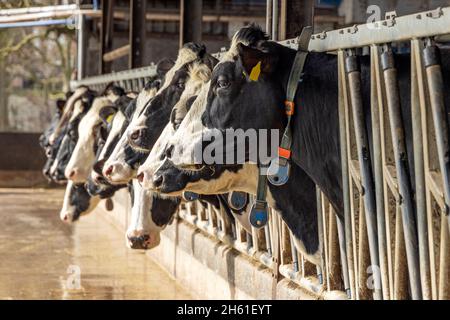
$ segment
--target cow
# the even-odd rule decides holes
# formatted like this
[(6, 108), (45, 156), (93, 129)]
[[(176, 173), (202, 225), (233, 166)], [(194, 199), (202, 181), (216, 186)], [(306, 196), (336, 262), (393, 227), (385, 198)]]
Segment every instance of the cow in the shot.
[[(339, 142), (337, 60), (335, 55), (311, 52), (307, 58), (294, 102), (298, 109), (291, 125), (293, 133), (292, 156), (292, 172), (287, 184), (280, 187), (270, 185), (270, 192), (275, 201), (276, 206), (296, 237), (303, 234), (303, 243), (310, 243), (305, 247), (309, 253), (314, 252), (317, 242), (317, 219), (313, 213), (313, 204), (305, 211), (304, 202), (298, 201), (304, 193), (305, 184), (318, 185), (332, 205), (339, 218), (343, 219), (343, 203), (341, 162)], [(238, 45), (238, 60), (230, 61), (214, 70), (210, 87), (199, 104), (196, 124), (192, 124), (189, 129), (196, 125), (199, 130), (223, 129), (274, 128), (283, 129), (286, 125), (286, 116), (283, 109), (273, 106), (283, 106), (286, 95), (286, 90), (289, 73), (297, 52), (272, 41), (263, 41), (254, 46)], [(399, 54), (394, 58), (398, 74), (399, 92), (402, 99), (401, 108), (406, 140), (406, 156), (411, 168), (413, 161), (413, 146), (410, 103), (410, 55)], [(196, 138), (190, 130), (181, 126), (176, 136), (169, 145), (172, 163), (182, 167), (186, 164), (191, 164), (187, 155), (202, 141), (196, 140), (188, 147), (185, 141), (191, 141)], [(369, 142), (372, 146), (370, 124), (370, 57), (360, 57), (362, 86), (363, 105)], [(285, 216), (291, 211), (290, 215), (295, 216), (290, 207), (296, 208), (301, 218), (299, 222), (299, 235), (292, 227)], [(445, 53), (442, 58), (443, 65), (444, 86), (449, 84), (449, 56)], [(252, 81), (249, 76), (258, 63), (261, 73), (258, 81)], [(450, 96), (445, 92), (445, 104), (450, 106)], [(410, 172), (409, 181), (414, 184), (413, 172)], [(369, 160), (371, 150), (364, 151)], [(312, 190), (306, 191), (312, 196)]]
[(46, 130), (42, 134), (39, 138), (39, 143), (41, 147), (44, 151), (47, 159), (42, 171), (44, 176), (46, 177), (48, 181), (51, 181), (50, 170), (57, 153), (58, 147), (51, 146), (49, 142), (50, 135), (52, 134), (62, 115), (66, 101), (67, 100), (59, 99), (56, 102), (56, 111), (52, 118), (50, 124)]
[(105, 92), (100, 96), (94, 99), (92, 106), (83, 118), (82, 118), (78, 127), (78, 139), (65, 170), (65, 174), (66, 178), (78, 184), (86, 183), (91, 172), (96, 156), (98, 146), (98, 142), (104, 128), (104, 119), (114, 115), (117, 110), (114, 104), (120, 97), (125, 95), (125, 91), (121, 88), (113, 85), (106, 88)]
[[(154, 172), (147, 175), (152, 180), (149, 184), (159, 190), (175, 192), (186, 190), (202, 193), (214, 193), (238, 190), (255, 194), (257, 185), (258, 169), (257, 164), (245, 163), (230, 165), (198, 165), (192, 157), (194, 148), (204, 149), (203, 133), (213, 129), (223, 130), (228, 129), (284, 129), (287, 120), (282, 110), (278, 110), (270, 97), (274, 94), (273, 89), (267, 89), (261, 94), (263, 98), (256, 97), (259, 93), (242, 91), (240, 86), (231, 87), (231, 83), (255, 85), (249, 80), (249, 71), (240, 67), (239, 59), (241, 47), (254, 46), (261, 42), (266, 42), (267, 38), (252, 42), (247, 40), (260, 33), (261, 29), (255, 26), (250, 26), (238, 31), (228, 52), (218, 65), (214, 68), (211, 80), (201, 91), (176, 133), (170, 139), (165, 148), (166, 161)], [(315, 185), (300, 167), (293, 165), (289, 182), (283, 186), (277, 187), (269, 185), (267, 201), (281, 216), (293, 233), (295, 246), (310, 261), (316, 264), (320, 264), (320, 240), (318, 234), (318, 226), (315, 195)], [(235, 95), (244, 95), (249, 102), (245, 101), (238, 105), (229, 105), (233, 102), (229, 94), (230, 90)], [(270, 105), (272, 110), (260, 110), (254, 100), (260, 105)], [(263, 124), (261, 118), (273, 116), (268, 124)], [(246, 104), (250, 102), (255, 105), (255, 109), (248, 109)], [(221, 106), (216, 104), (217, 97), (223, 98)], [(189, 171), (180, 178), (179, 171)], [(244, 41), (236, 41), (240, 34)], [(281, 82), (282, 78), (272, 80)], [(263, 81), (263, 76), (256, 84)], [(214, 103), (213, 109), (209, 106)], [(260, 99), (265, 99), (263, 104)], [(223, 76), (226, 71), (227, 77)], [(280, 61), (284, 64), (285, 60)]]
[(91, 108), (93, 101), (96, 96), (94, 91), (86, 90), (83, 94), (79, 96), (77, 100), (73, 102), (73, 109), (70, 117), (67, 121), (65, 126), (61, 129), (61, 133), (52, 146), (58, 149), (50, 171), (50, 175), (54, 181), (61, 184), (66, 182), (66, 178), (64, 172), (73, 151), (78, 140), (78, 128), (81, 120)]
[(63, 112), (56, 126), (52, 133), (49, 137), (48, 141), (50, 145), (53, 145), (57, 138), (61, 135), (61, 131), (65, 128), (71, 117), (74, 109), (75, 102), (79, 100), (84, 94), (97, 95), (95, 91), (90, 90), (87, 86), (79, 86), (68, 99)]
[(78, 220), (80, 216), (88, 214), (96, 208), (100, 201), (100, 196), (92, 196), (88, 193), (84, 184), (77, 184), (70, 180), (67, 184), (62, 208), (60, 212), (60, 218), (63, 222), (68, 223), (72, 223)]

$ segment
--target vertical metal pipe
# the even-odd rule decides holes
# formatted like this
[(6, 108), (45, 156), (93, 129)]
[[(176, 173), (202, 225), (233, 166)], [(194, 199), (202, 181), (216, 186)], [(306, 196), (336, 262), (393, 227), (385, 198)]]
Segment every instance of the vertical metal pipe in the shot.
[(77, 47), (77, 79), (80, 80), (84, 78), (85, 76), (85, 59), (86, 41), (85, 36), (86, 38), (85, 31), (85, 17), (83, 14), (79, 14), (78, 28)]
[(272, 39), (273, 41), (277, 41), (278, 40), (278, 36), (279, 18), (279, 11), (278, 0), (273, 0), (272, 7)]
[(266, 0), (266, 32), (269, 37), (270, 38), (271, 38), (272, 20), (272, 1), (274, 0)]
[(446, 107), (444, 101), (444, 86), (440, 64), (440, 53), (437, 47), (429, 41), (423, 52), (424, 56), (424, 63), (426, 70), (428, 86), (430, 97), (430, 101), (435, 131), (439, 163), (441, 173), (443, 182), (445, 203), (446, 208), (444, 213), (447, 217), (447, 221), (450, 229), (450, 143), (448, 123), (446, 111)]
[(352, 291), (350, 271), (349, 266), (352, 268), (352, 260), (349, 256), (351, 253), (352, 247), (351, 226), (350, 189), (348, 162), (348, 151), (346, 129), (345, 109), (348, 104), (344, 60), (344, 53), (341, 49), (338, 54), (339, 94), (339, 120), (340, 142), (341, 165), (344, 211), (344, 220), (343, 225), (339, 218), (338, 226), (339, 238), (343, 243), (341, 245), (345, 251), (340, 250), (345, 254), (345, 261), (343, 261), (343, 256), (341, 255), (344, 276), (345, 288), (350, 299), (351, 299), (353, 295)]
[[(361, 87), (361, 75), (358, 58), (354, 53), (353, 50), (349, 50), (349, 54), (346, 59), (346, 71), (348, 75), (351, 103), (353, 112), (353, 116), (361, 176), (366, 219), (369, 247), (369, 251), (372, 270), (379, 269), (379, 261), (377, 231), (376, 210), (374, 187), (374, 183), (372, 173), (372, 169), (368, 139), (365, 124)], [(381, 291), (379, 287), (380, 282), (379, 275), (376, 271), (373, 276), (375, 285), (373, 292), (374, 299), (379, 300), (382, 298)]]
[(320, 271), (318, 266), (318, 273), (319, 283), (323, 285), (323, 271), (325, 267), (324, 256), (325, 252), (324, 247), (325, 239), (324, 230), (324, 226), (322, 208), (321, 193), (320, 189), (316, 186), (316, 196), (317, 210), (318, 224), (319, 246), (321, 260)]
[(372, 126), (373, 148), (374, 173), (375, 187), (375, 193), (377, 213), (378, 246), (380, 261), (380, 271), (383, 299), (390, 300), (389, 287), (386, 248), (387, 246), (384, 205), (383, 177), (381, 137), (381, 132), (380, 115), (383, 111), (383, 96), (381, 86), (381, 79), (379, 63), (379, 47), (375, 45), (371, 47), (371, 104)]
[[(415, 71), (417, 72), (417, 84), (419, 101), (420, 115), (423, 155), (423, 161), (425, 176), (430, 172), (429, 143), (428, 132), (429, 134), (428, 113), (429, 105), (426, 94), (426, 88), (425, 81), (421, 52), (421, 40), (412, 40), (412, 49), (411, 53), (413, 54), (416, 65)], [(425, 178), (425, 190), (426, 212), (427, 224), (428, 246), (430, 269), (431, 291), (431, 295), (432, 299), (438, 299), (437, 285), (436, 264), (434, 242), (433, 212), (432, 207), (432, 196), (428, 185)]]
[(400, 201), (403, 223), (403, 228), (408, 266), (408, 270), (411, 293), (413, 299), (418, 301), (422, 297), (420, 277), (418, 249), (418, 240), (410, 175), (408, 167), (408, 159), (403, 121), (401, 115), (401, 111), (399, 91), (397, 79), (397, 71), (395, 67), (393, 53), (391, 47), (386, 45), (383, 53), (381, 57), (381, 61), (384, 74), (387, 104), (389, 112), (389, 117), (396, 169), (398, 183), (400, 195)]
[(290, 238), (291, 254), (292, 258), (294, 267), (294, 271), (296, 272), (300, 271), (299, 270), (298, 256), (297, 251), (295, 247), (293, 239), (293, 236), (290, 232), (289, 236)]
[(428, 233), (427, 226), (426, 197), (425, 193), (426, 189), (424, 167), (424, 154), (420, 108), (420, 102), (418, 82), (423, 80), (418, 78), (417, 61), (417, 56), (416, 52), (419, 40), (415, 39), (411, 43), (411, 103), (412, 125), (412, 130), (414, 145), (415, 201), (416, 199), (416, 213), (418, 233), (419, 250), (420, 274), (422, 290), (422, 298), (428, 300), (432, 298), (431, 294), (430, 271), (429, 251), (427, 233)]

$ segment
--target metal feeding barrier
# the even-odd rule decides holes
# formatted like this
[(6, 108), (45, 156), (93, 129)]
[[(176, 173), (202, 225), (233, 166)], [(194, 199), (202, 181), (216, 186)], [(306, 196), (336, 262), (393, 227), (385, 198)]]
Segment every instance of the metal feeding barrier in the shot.
[[(237, 221), (232, 223), (224, 213), (196, 202), (184, 204), (179, 214), (181, 218), (272, 269), (274, 277), (274, 297), (279, 274), (292, 280), (322, 298), (336, 297), (336, 293), (345, 299), (450, 299), (449, 236), (450, 180), (448, 110), (444, 103), (444, 86), (438, 47), (450, 34), (450, 7), (399, 17), (393, 12), (387, 14), (385, 20), (312, 35), (309, 50), (337, 54), (339, 80), (339, 115), (344, 207), (344, 220), (339, 219), (325, 196), (318, 190), (317, 195), (319, 230), (322, 256), (320, 266), (313, 265), (294, 249), (292, 234), (278, 215), (272, 213), (266, 228), (247, 233)], [(393, 46), (409, 46), (411, 61), (411, 117), (413, 150), (407, 150), (405, 127), (401, 106), (404, 101), (399, 93), (398, 76), (394, 58)], [(155, 66), (95, 77), (72, 83), (73, 86), (86, 85), (99, 89), (112, 81), (130, 90), (142, 89), (146, 79), (155, 74)], [(361, 51), (370, 54), (370, 127), (366, 126), (363, 104), (360, 59)], [(297, 38), (279, 42), (296, 50)], [(413, 162), (408, 162), (408, 151), (412, 153)]]

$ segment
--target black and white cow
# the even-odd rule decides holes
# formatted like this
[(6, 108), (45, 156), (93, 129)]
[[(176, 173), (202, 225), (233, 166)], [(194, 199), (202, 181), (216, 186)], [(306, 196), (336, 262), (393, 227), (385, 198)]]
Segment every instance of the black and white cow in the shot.
[(55, 158), (50, 169), (50, 175), (53, 181), (60, 183), (66, 183), (66, 178), (64, 172), (73, 151), (78, 140), (78, 128), (81, 120), (91, 108), (93, 101), (96, 96), (94, 92), (86, 89), (83, 94), (79, 96), (77, 100), (73, 102), (73, 109), (70, 117), (67, 121), (65, 126), (61, 130), (60, 134), (52, 145), (57, 151)]
[(63, 112), (65, 104), (66, 104), (67, 100), (59, 99), (56, 102), (56, 111), (52, 118), (49, 126), (39, 138), (39, 142), (41, 147), (44, 151), (47, 159), (42, 171), (44, 176), (51, 182), (50, 169), (56, 156), (57, 152), (59, 146), (54, 146), (50, 145), (49, 140), (50, 136), (53, 132), (58, 124)]
[[(252, 193), (256, 192), (258, 169), (256, 164), (215, 165), (204, 165), (192, 170), (196, 162), (193, 157), (195, 148), (204, 149), (203, 134), (209, 130), (216, 129), (283, 129), (286, 124), (286, 118), (282, 108), (274, 108), (284, 103), (276, 104), (271, 98), (275, 91), (267, 87), (264, 92), (245, 91), (246, 88), (230, 85), (235, 83), (251, 85), (255, 84), (248, 79), (249, 71), (239, 67), (240, 49), (247, 45), (257, 45), (260, 41), (249, 41), (262, 32), (258, 27), (250, 26), (238, 32), (227, 54), (215, 68), (210, 82), (203, 88), (174, 136), (169, 140), (165, 150), (168, 158), (155, 172), (149, 172), (148, 177), (153, 180), (148, 183), (163, 191), (176, 192), (182, 190), (190, 190), (195, 192), (212, 193), (226, 192), (236, 190)], [(291, 171), (291, 178), (288, 184), (280, 187), (269, 186), (268, 200), (272, 207), (280, 214), (293, 233), (295, 246), (304, 254), (306, 258), (316, 264), (320, 262), (320, 252), (314, 182), (299, 167), (294, 165)], [(248, 101), (234, 105), (231, 94), (245, 96)], [(192, 169), (180, 179), (179, 170)], [(289, 71), (283, 78), (272, 79), (281, 83), (289, 75)], [(261, 121), (265, 116), (272, 117), (268, 124)], [(270, 105), (272, 110), (262, 110), (261, 106)], [(255, 105), (255, 109), (246, 108), (249, 102)], [(263, 73), (256, 85), (265, 79)], [(221, 99), (221, 104), (217, 104), (217, 99)], [(240, 36), (242, 41), (235, 41)], [(265, 43), (266, 39), (258, 39)], [(285, 64), (285, 59), (279, 62)]]
[(96, 158), (98, 143), (102, 137), (105, 126), (104, 119), (114, 115), (117, 110), (115, 103), (120, 97), (125, 95), (125, 91), (121, 87), (109, 86), (102, 95), (94, 99), (92, 106), (86, 114), (82, 118), (78, 127), (78, 139), (65, 170), (65, 177), (77, 184), (86, 183), (89, 177)]

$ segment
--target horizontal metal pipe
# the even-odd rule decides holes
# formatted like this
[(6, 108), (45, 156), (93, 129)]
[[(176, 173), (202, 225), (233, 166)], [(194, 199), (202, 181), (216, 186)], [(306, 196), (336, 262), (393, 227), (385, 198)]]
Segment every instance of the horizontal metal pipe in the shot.
[(75, 28), (75, 23), (74, 19), (56, 19), (54, 20), (30, 21), (23, 22), (5, 23), (0, 23), (0, 29), (14, 28), (29, 27), (49, 26), (54, 25), (63, 25), (74, 26)]

